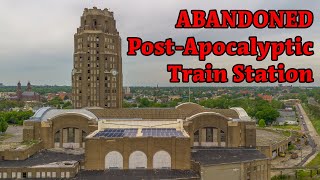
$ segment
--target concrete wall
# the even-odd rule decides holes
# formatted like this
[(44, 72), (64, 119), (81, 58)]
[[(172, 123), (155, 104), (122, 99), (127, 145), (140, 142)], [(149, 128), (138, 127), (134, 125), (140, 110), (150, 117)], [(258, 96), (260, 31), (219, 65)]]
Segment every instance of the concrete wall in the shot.
[(43, 142), (39, 142), (39, 143), (34, 144), (24, 149), (12, 150), (10, 150), (0, 151), (0, 156), (2, 160), (24, 160), (28, 158), (42, 149), (43, 149)]
[(113, 151), (117, 151), (121, 153), (123, 157), (123, 168), (128, 170), (129, 166), (129, 157), (132, 152), (136, 151), (140, 151), (144, 152), (147, 156), (147, 169), (152, 169), (153, 163), (153, 155), (157, 152), (161, 150), (167, 151), (171, 157), (171, 169), (190, 169), (190, 157), (191, 159), (190, 138), (158, 138), (146, 137), (128, 138), (123, 138), (114, 139), (96, 138), (90, 138), (86, 139), (85, 154), (85, 170), (105, 170), (105, 157), (109, 152)]
[(260, 160), (248, 162), (239, 163), (225, 164), (214, 165), (210, 166), (211, 165), (205, 166), (201, 166), (201, 178), (205, 180), (217, 179), (230, 180), (248, 180), (246, 179), (255, 180), (269, 180), (270, 178), (270, 167), (269, 162), (266, 158), (266, 160)]
[(241, 166), (241, 164), (229, 164), (225, 165), (209, 166), (206, 167), (202, 166), (201, 169), (201, 178), (205, 180), (221, 179), (226, 180), (240, 180), (243, 172), (242, 173), (243, 169)]
[(32, 179), (39, 178), (45, 179), (54, 178), (71, 178), (76, 176), (80, 169), (79, 162), (75, 165), (70, 167), (29, 167), (13, 168), (15, 167), (7, 168), (0, 168), (0, 179), (10, 178), (14, 179), (27, 178), (34, 178)]
[(97, 122), (88, 119), (78, 114), (66, 114), (64, 115), (63, 115), (47, 121), (33, 121), (29, 120), (24, 122), (23, 136), (23, 140), (27, 141), (30, 140), (39, 140), (43, 141), (43, 148), (47, 149), (49, 148), (53, 148), (54, 146), (54, 136), (56, 132), (60, 130), (62, 133), (62, 129), (71, 127), (72, 128), (77, 128), (81, 132), (83, 131), (89, 134), (94, 131), (98, 129)]
[[(199, 114), (192, 118), (188, 119), (184, 124), (184, 128), (188, 133), (191, 139), (190, 146), (193, 147), (194, 137), (194, 133), (198, 130), (202, 128), (209, 127), (214, 127), (218, 129), (218, 133), (220, 130), (224, 131), (226, 138), (226, 147), (256, 147), (256, 135), (255, 122), (249, 122), (245, 121), (241, 122), (237, 122), (231, 121), (225, 117), (215, 113), (202, 113), (204, 114)], [(218, 138), (219, 142), (221, 140)], [(200, 135), (201, 137), (201, 132)]]

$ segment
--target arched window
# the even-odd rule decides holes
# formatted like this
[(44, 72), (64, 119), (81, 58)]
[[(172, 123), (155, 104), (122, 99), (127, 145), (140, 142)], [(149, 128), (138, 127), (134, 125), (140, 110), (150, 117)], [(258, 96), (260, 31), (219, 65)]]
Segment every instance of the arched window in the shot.
[(115, 151), (111, 151), (113, 152), (109, 152), (105, 157), (105, 169), (123, 169), (123, 157), (120, 152)]
[(136, 152), (131, 153), (129, 157), (129, 169), (146, 169), (147, 167), (147, 158), (146, 154), (141, 151), (134, 151)]
[(158, 151), (158, 152), (154, 154), (153, 159), (153, 168), (156, 169), (171, 169), (171, 157), (169, 153), (165, 151)]

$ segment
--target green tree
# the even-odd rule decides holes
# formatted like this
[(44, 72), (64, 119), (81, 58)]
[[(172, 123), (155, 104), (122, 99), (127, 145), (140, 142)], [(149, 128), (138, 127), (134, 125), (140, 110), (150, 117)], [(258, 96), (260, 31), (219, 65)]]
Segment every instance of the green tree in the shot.
[(266, 125), (265, 120), (264, 119), (260, 119), (258, 123), (259, 127), (265, 127)]
[(6, 132), (6, 131), (8, 127), (8, 123), (2, 118), (0, 120), (0, 132), (2, 133)]
[(256, 113), (255, 117), (258, 119), (264, 119), (266, 123), (271, 124), (274, 120), (275, 122), (276, 118), (280, 116), (280, 113), (275, 109), (268, 107), (266, 107)]
[(72, 109), (72, 103), (68, 101), (69, 102), (64, 103), (62, 107), (62, 109)]

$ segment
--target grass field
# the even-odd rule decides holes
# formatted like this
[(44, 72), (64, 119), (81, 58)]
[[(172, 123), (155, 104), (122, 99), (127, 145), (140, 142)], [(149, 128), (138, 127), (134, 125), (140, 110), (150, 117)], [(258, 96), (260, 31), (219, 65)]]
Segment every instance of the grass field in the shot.
[[(318, 134), (320, 134), (320, 117), (318, 117), (311, 115), (310, 111), (306, 105), (303, 105), (303, 107), (309, 118), (312, 123)], [(320, 109), (319, 110), (320, 112)]]
[(272, 128), (280, 129), (289, 130), (301, 130), (301, 127), (298, 125), (286, 125), (280, 126), (276, 125), (278, 126), (272, 126)]
[(308, 167), (313, 168), (316, 167), (320, 167), (320, 153), (318, 153), (314, 159), (305, 166)]

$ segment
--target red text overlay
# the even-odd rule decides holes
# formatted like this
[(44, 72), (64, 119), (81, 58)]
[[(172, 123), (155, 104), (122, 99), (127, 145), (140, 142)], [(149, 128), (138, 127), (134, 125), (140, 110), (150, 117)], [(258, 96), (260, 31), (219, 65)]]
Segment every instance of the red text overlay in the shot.
[[(246, 41), (232, 41), (228, 42), (220, 41), (213, 42), (209, 41), (197, 41), (195, 37), (187, 37), (184, 44), (178, 44), (171, 38), (155, 42), (144, 40), (138, 37), (127, 37), (128, 47), (127, 56), (135, 56), (139, 53), (145, 56), (171, 56), (176, 53), (180, 53), (184, 56), (195, 56), (200, 61), (205, 61), (209, 55), (220, 56), (226, 55), (229, 56), (251, 56), (255, 57), (256, 61), (262, 61), (268, 58), (272, 61), (276, 61), (280, 60), (280, 56), (284, 55), (288, 58), (291, 56), (314, 56), (314, 42), (310, 41), (305, 41), (301, 36), (289, 37), (280, 41), (262, 41), (256, 36), (250, 36)], [(284, 29), (306, 29), (312, 26), (314, 20), (314, 16), (312, 12), (308, 10), (260, 10), (253, 12), (246, 10), (221, 10), (220, 12), (216, 10), (211, 10), (207, 12), (202, 10), (180, 10), (178, 18), (174, 28), (181, 29), (198, 28), (225, 29), (229, 28), (234, 29), (240, 29), (254, 27), (259, 29), (266, 28), (275, 29), (273, 28)], [(314, 82), (312, 69), (306, 68), (304, 69), (286, 68), (282, 62), (275, 66), (269, 66), (263, 70), (263, 68), (255, 69), (250, 65), (238, 64), (233, 66), (232, 70), (233, 74), (232, 78), (232, 82), (237, 83), (245, 82), (250, 83), (277, 83), (292, 83), (296, 82), (303, 83), (310, 83)], [(211, 63), (207, 63), (204, 68), (199, 68), (195, 69), (189, 68), (184, 68), (182, 64), (171, 64), (167, 65), (167, 71), (171, 74), (170, 83), (187, 83), (191, 81), (195, 83), (224, 83), (229, 82), (227, 69), (215, 69)]]

